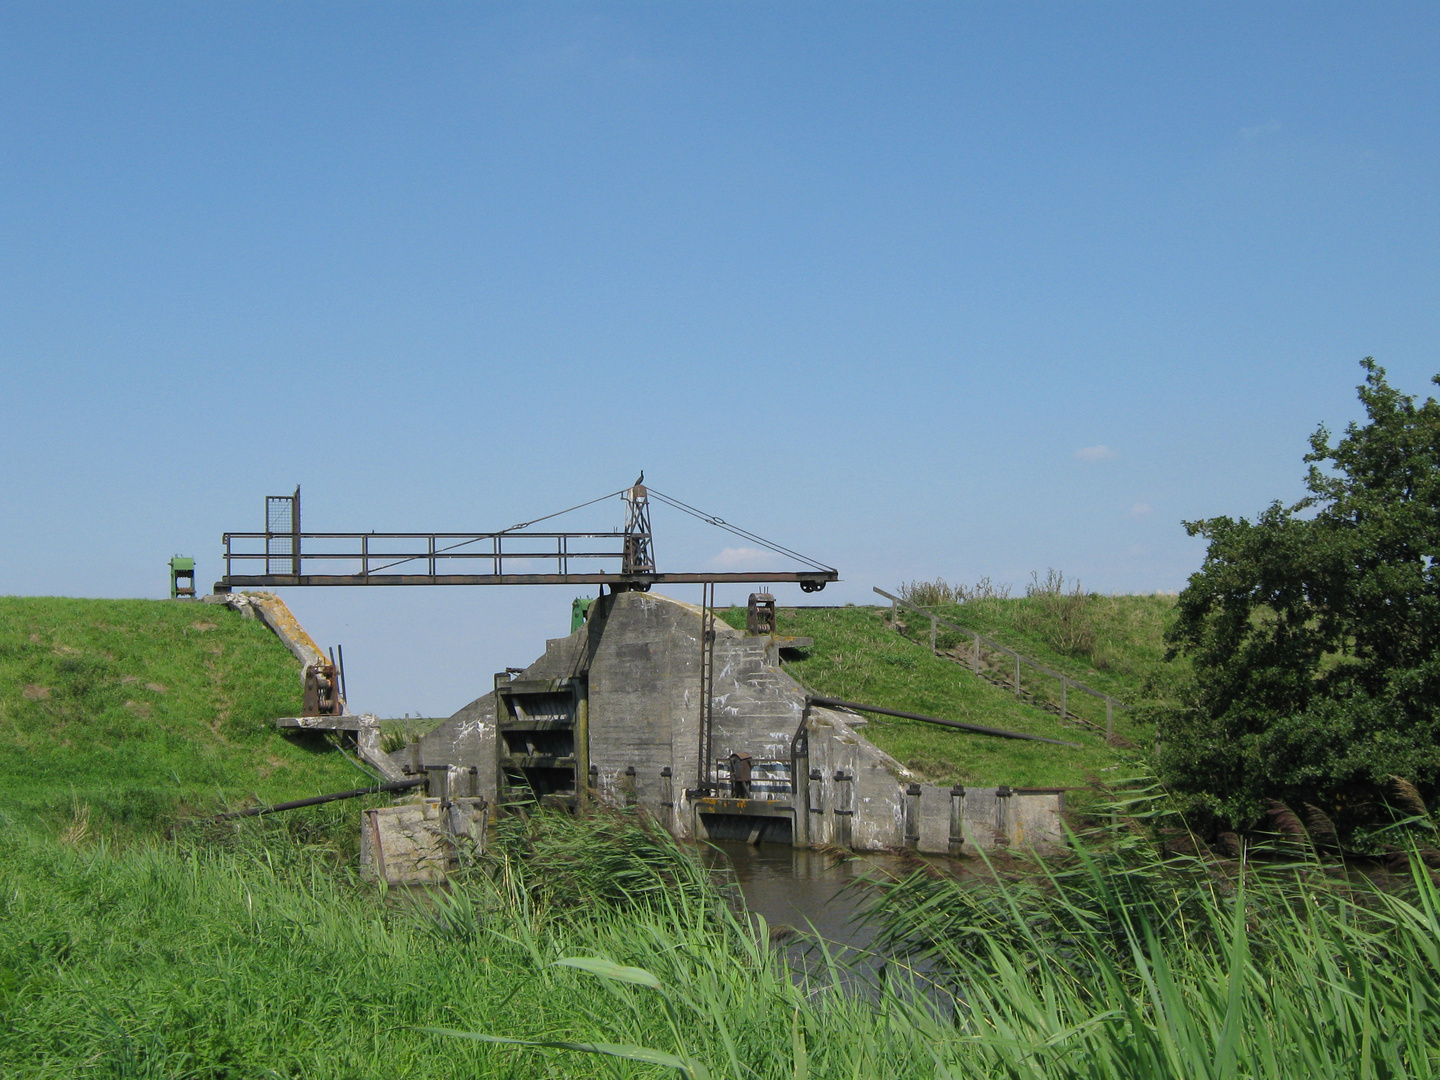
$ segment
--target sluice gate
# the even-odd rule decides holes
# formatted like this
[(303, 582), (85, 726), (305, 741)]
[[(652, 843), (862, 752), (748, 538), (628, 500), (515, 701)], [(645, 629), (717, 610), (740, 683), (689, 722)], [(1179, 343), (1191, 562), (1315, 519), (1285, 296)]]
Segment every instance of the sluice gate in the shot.
[(921, 783), (906, 767), (863, 738), (863, 718), (813, 697), (781, 668), (780, 653), (798, 643), (768, 634), (749, 634), (709, 619), (701, 608), (653, 593), (622, 592), (597, 599), (574, 634), (547, 642), (546, 654), (522, 671), (501, 674), (490, 692), (470, 703), (420, 740), (419, 756), (426, 771), (474, 771), (474, 794), (498, 809), (522, 800), (574, 807), (587, 798), (604, 805), (644, 807), (676, 837), (841, 846), (858, 850), (907, 849), (945, 854), (1020, 845), (1041, 848), (1063, 844), (1059, 815), (1064, 794), (1056, 790), (962, 787)]
[[(537, 532), (531, 527), (560, 515), (552, 514), (491, 533), (310, 533), (300, 528), (300, 492), (267, 500), (265, 533), (225, 533), (225, 572), (214, 599), (242, 606), (252, 603), (233, 588), (349, 585), (556, 584), (609, 586), (591, 604), (576, 603), (571, 635), (547, 641), (545, 654), (527, 667), (496, 675), (490, 689), (406, 749), (384, 754), (374, 718), (352, 716), (344, 704), (343, 663), (328, 662), (307, 639), (297, 653), (307, 664), (307, 715), (281, 722), (299, 728), (353, 732), (362, 754), (391, 780), (425, 775), (430, 797), (422, 804), (366, 811), (366, 864), (389, 880), (392, 868), (423, 861), (433, 874), (467, 836), (482, 845), (487, 822), (514, 805), (537, 803), (576, 810), (587, 803), (642, 807), (675, 836), (943, 853), (1017, 845), (1041, 848), (1062, 844), (1062, 791), (927, 785), (866, 739), (853, 703), (814, 697), (781, 668), (781, 653), (809, 643), (776, 635), (774, 596), (752, 593), (745, 632), (715, 618), (715, 584), (791, 582), (812, 593), (839, 579), (837, 570), (646, 487), (642, 473), (635, 485), (558, 513), (563, 514), (619, 496), (625, 507), (625, 528), (604, 532)], [(803, 565), (793, 571), (731, 573), (662, 573), (656, 565), (649, 511), (651, 498)], [(704, 599), (699, 607), (650, 592), (655, 585), (701, 583)], [(1015, 736), (940, 719), (978, 733)], [(535, 564), (549, 562), (551, 573), (534, 573)]]

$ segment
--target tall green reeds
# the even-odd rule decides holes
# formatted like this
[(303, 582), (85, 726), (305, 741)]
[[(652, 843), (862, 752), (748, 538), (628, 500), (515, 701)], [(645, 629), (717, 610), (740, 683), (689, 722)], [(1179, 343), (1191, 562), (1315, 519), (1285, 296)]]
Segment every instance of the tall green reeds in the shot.
[(8, 1077), (663, 1077), (761, 1078), (948, 1077), (1426, 1077), (1437, 1073), (1440, 897), (1421, 860), (1389, 891), (1306, 860), (1266, 868), (1159, 849), (1141, 825), (1083, 844), (1072, 864), (960, 884), (921, 872), (884, 887), (876, 910), (894, 954), (867, 983), (833, 955), (799, 973), (771, 946), (767, 927), (735, 909), (691, 855), (635, 816), (513, 819), (451, 889), (412, 893), (360, 883), (319, 831), (250, 822), (225, 843), (181, 841), (129, 848), (68, 847), (33, 837), (0, 838), (0, 1073)]
[[(1440, 1071), (1440, 1021), (1433, 1008), (1440, 981), (1440, 892), (1419, 851), (1412, 851), (1405, 876), (1375, 882), (1294, 846), (1237, 860), (1217, 859), (1158, 809), (1130, 817), (1076, 842), (1074, 860), (1057, 867), (1033, 864), (1026, 875), (1009, 870), (977, 885), (922, 872), (885, 884), (870, 911), (884, 947), (923, 963), (956, 997), (958, 1029), (970, 1037), (965, 1065), (1017, 1077), (1429, 1077)], [(1163, 795), (1150, 791), (1126, 806), (1147, 801), (1163, 805)], [(971, 1075), (947, 1064), (940, 1075)]]

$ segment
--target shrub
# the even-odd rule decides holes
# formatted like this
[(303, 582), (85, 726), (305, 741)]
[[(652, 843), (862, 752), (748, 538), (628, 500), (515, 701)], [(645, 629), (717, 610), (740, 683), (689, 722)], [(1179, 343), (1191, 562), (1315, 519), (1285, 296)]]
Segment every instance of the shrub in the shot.
[(1097, 635), (1090, 607), (1090, 597), (1085, 593), (1079, 580), (1075, 580), (1068, 588), (1063, 572), (1050, 568), (1043, 582), (1036, 571), (1031, 573), (1032, 581), (1026, 588), (1026, 598), (1032, 602), (1023, 609), (1019, 620), (1022, 626), (1039, 633), (1057, 651), (1091, 659), (1099, 668), (1104, 666), (1104, 651), (1097, 651)]

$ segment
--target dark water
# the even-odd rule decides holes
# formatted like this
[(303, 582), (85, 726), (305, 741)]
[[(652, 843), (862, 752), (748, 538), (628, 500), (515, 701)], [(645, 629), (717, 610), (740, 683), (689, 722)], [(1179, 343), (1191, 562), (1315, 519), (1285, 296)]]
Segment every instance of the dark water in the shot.
[(881, 857), (839, 860), (834, 855), (777, 844), (751, 845), (735, 841), (713, 843), (727, 862), (748, 910), (762, 916), (771, 928), (788, 926), (805, 933), (812, 932), (829, 943), (844, 947), (867, 948), (872, 935), (853, 918), (869, 899), (869, 892), (856, 884), (863, 878), (880, 876), (899, 870), (895, 861)]
[[(943, 1011), (951, 1006), (949, 996), (932, 983), (932, 964), (881, 954), (875, 947), (875, 928), (858, 917), (876, 893), (864, 886), (866, 881), (906, 875), (915, 863), (879, 854), (839, 860), (834, 855), (776, 844), (751, 846), (741, 842), (714, 842), (711, 857), (717, 869), (728, 869), (748, 911), (764, 918), (778, 947), (783, 950), (797, 978), (816, 977), (828, 982), (832, 963), (841, 983), (865, 994), (873, 991), (882, 969), (906, 972)], [(927, 859), (933, 868), (960, 877), (974, 876), (964, 860)], [(786, 927), (795, 929), (793, 936), (783, 933)]]

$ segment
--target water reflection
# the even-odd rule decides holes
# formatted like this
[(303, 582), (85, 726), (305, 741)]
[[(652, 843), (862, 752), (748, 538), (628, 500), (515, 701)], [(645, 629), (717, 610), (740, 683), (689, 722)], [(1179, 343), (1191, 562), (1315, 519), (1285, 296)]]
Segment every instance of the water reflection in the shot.
[[(713, 867), (729, 875), (747, 910), (764, 918), (798, 980), (813, 976), (827, 982), (833, 971), (842, 984), (863, 994), (874, 994), (886, 971), (903, 976), (945, 1013), (954, 1006), (949, 994), (934, 983), (933, 963), (879, 954), (874, 948), (875, 928), (859, 917), (875, 893), (865, 887), (864, 881), (906, 876), (917, 865), (916, 857), (899, 858), (878, 853), (839, 859), (835, 854), (775, 844), (751, 846), (741, 842), (713, 842), (707, 857)], [(965, 860), (926, 858), (931, 868), (960, 877), (976, 876)], [(775, 932), (785, 926), (798, 932), (789, 936)]]
[(897, 860), (883, 856), (841, 859), (829, 853), (774, 844), (752, 846), (738, 841), (713, 842), (709, 858), (717, 869), (727, 865), (747, 909), (762, 916), (772, 928), (790, 926), (803, 933), (813, 932), (830, 944), (853, 949), (869, 948), (871, 931), (853, 918), (868, 900), (868, 891), (855, 885), (860, 879), (901, 871)]

